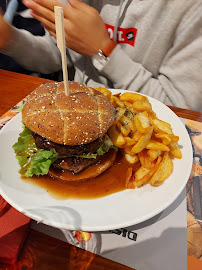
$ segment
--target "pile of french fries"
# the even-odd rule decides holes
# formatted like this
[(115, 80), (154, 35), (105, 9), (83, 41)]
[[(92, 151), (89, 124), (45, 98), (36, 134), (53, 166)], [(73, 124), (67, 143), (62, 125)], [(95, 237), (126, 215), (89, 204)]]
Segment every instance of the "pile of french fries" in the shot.
[(140, 162), (140, 167), (135, 171), (133, 171), (133, 167), (129, 168), (127, 173), (126, 188), (131, 188), (140, 187), (148, 183), (153, 186), (159, 186), (164, 182), (173, 171), (173, 163), (172, 159), (175, 158), (181, 159), (182, 155), (180, 150), (177, 144), (179, 137), (173, 134), (170, 124), (157, 118), (147, 97), (134, 93), (126, 92), (123, 94), (112, 95), (111, 91), (100, 87), (96, 89), (105, 95), (110, 101), (116, 109), (116, 116), (114, 124), (109, 129), (108, 134), (114, 144), (121, 149), (126, 159), (131, 165)]

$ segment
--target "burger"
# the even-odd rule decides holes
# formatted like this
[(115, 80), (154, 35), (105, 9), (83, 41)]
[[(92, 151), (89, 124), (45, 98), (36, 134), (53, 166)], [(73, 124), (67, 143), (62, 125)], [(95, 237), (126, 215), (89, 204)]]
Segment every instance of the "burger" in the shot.
[(19, 172), (22, 176), (29, 177), (49, 174), (55, 178), (70, 181), (81, 180), (95, 177), (102, 173), (112, 165), (116, 157), (117, 148), (115, 147), (107, 134), (109, 127), (113, 124), (115, 117), (115, 109), (107, 98), (101, 93), (93, 88), (89, 88), (79, 83), (73, 81), (69, 81), (69, 96), (65, 95), (64, 86), (63, 82), (58, 83), (52, 82), (40, 85), (35, 91), (30, 94), (22, 110), (22, 120), (24, 128), (13, 148), (21, 168)]

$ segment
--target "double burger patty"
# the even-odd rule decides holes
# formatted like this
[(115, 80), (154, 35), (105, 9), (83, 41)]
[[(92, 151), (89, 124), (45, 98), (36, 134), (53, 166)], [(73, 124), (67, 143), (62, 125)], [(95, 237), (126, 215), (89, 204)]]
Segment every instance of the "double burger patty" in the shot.
[(63, 145), (55, 143), (35, 133), (32, 134), (35, 140), (36, 146), (41, 149), (49, 150), (53, 148), (58, 152), (60, 156), (78, 156), (90, 153), (92, 153), (96, 152), (101, 145), (103, 141), (104, 137), (100, 137), (92, 142), (91, 142), (87, 144), (71, 146), (73, 145)]
[[(58, 152), (61, 157), (55, 161), (52, 165), (54, 168), (58, 169), (67, 170), (77, 174), (79, 173), (88, 167), (98, 162), (100, 158), (99, 155), (96, 159), (88, 158), (74, 157), (76, 156), (85, 155), (83, 154), (93, 153), (97, 151), (97, 150), (101, 145), (103, 141), (103, 137), (100, 137), (94, 141), (90, 143), (82, 145), (70, 146), (72, 145), (63, 145), (55, 143), (35, 133), (32, 134), (35, 140), (36, 146), (41, 149), (49, 150), (53, 148)], [(61, 158), (64, 156), (65, 156), (65, 158)]]
[(83, 158), (77, 157), (68, 158), (60, 159), (56, 160), (52, 165), (54, 168), (59, 169), (67, 170), (73, 172), (74, 174), (78, 174), (79, 173), (90, 166), (91, 166), (97, 163), (100, 159), (99, 155), (96, 159)]

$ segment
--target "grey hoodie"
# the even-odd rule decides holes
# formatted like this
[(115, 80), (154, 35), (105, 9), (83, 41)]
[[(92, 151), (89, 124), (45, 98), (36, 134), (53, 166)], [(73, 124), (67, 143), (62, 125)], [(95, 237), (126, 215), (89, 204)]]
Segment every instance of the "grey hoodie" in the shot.
[[(105, 23), (111, 38), (116, 39), (118, 44), (111, 54), (109, 60), (100, 72), (97, 71), (89, 57), (85, 57), (71, 50), (68, 53), (68, 65), (74, 65), (76, 71), (74, 80), (84, 83), (88, 86), (94, 87), (99, 86), (136, 91), (153, 97), (168, 105), (172, 105), (183, 108), (202, 111), (202, 0), (103, 0), (84, 0), (84, 2), (92, 6), (98, 10), (102, 18)], [(8, 48), (4, 53), (12, 57), (19, 63), (26, 68), (35, 71), (46, 73), (54, 72), (61, 69), (61, 65), (60, 54), (55, 44), (54, 38), (50, 37), (48, 33), (43, 37), (35, 37), (25, 31), (15, 29), (15, 39), (9, 44)]]

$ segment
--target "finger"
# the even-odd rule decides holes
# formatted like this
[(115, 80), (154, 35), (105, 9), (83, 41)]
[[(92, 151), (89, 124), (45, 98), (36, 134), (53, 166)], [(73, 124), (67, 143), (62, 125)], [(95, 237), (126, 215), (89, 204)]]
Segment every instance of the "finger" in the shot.
[(52, 1), (48, 0), (35, 0), (36, 3), (52, 11), (54, 11), (54, 6), (61, 6), (64, 5), (60, 2), (56, 0), (50, 0)]
[(72, 14), (71, 9), (72, 11), (72, 7), (67, 5), (67, 4), (60, 3), (59, 1), (55, 0), (23, 0), (24, 5), (30, 9), (31, 9), (41, 14), (48, 19), (49, 17), (47, 16), (50, 16), (50, 19), (53, 23), (54, 10), (54, 6), (59, 6), (63, 8), (64, 17), (67, 18), (69, 18)]
[(51, 31), (52, 30), (48, 30), (51, 35), (56, 39), (56, 33)]
[(64, 4), (57, 0), (34, 0), (36, 3), (54, 12), (54, 6), (59, 6), (63, 8), (64, 9), (68, 8), (68, 5), (66, 4)]
[(48, 25), (43, 24), (42, 25), (50, 34), (56, 38), (56, 32), (47, 26)]
[(40, 14), (41, 14), (41, 17), (43, 17), (52, 22), (56, 21), (55, 20), (54, 17), (54, 13), (50, 10), (49, 9), (38, 4), (35, 1), (31, 0), (23, 0), (23, 4), (27, 7), (35, 12), (35, 13)]
[(84, 3), (79, 0), (68, 0), (68, 4), (69, 3), (71, 7), (82, 10), (86, 8), (90, 8), (88, 7), (90, 6)]
[(55, 29), (55, 25), (54, 22), (50, 22), (50, 21), (43, 17), (42, 16), (41, 14), (37, 13), (32, 11), (31, 14), (35, 19), (39, 21), (43, 24), (47, 26), (51, 29), (53, 30)]

